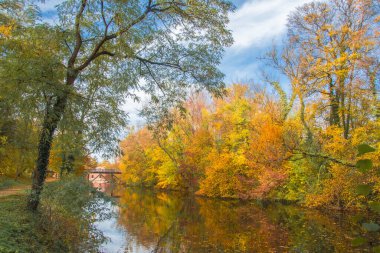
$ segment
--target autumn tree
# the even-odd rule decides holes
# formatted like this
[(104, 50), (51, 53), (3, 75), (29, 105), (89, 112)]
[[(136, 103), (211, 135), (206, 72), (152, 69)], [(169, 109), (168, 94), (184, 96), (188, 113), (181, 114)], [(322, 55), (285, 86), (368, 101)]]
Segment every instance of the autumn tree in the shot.
[[(293, 47), (294, 57), (300, 59), (297, 65), (301, 65), (303, 72), (306, 73), (307, 82), (301, 81), (297, 87), (303, 85), (308, 97), (315, 96), (321, 99), (320, 105), (322, 117), (327, 118), (328, 124), (337, 126), (342, 128), (344, 137), (348, 138), (351, 130), (362, 125), (363, 121), (359, 115), (363, 110), (369, 112), (368, 116), (373, 115), (373, 108), (378, 98), (372, 95), (377, 88), (375, 84), (379, 67), (376, 49), (378, 25), (375, 20), (376, 14), (374, 1), (350, 0), (332, 0), (324, 3), (315, 2), (303, 5), (290, 15), (288, 23), (288, 30), (289, 46)], [(323, 108), (328, 108), (329, 115), (323, 115)]]
[[(32, 98), (39, 90), (34, 90), (33, 83), (33, 77), (30, 81), (28, 88), (21, 84), (24, 77), (28, 72), (27, 68), (22, 70), (23, 75), (19, 76), (12, 75), (13, 71), (11, 69), (20, 63), (19, 68), (22, 68), (22, 62), (15, 53), (19, 48), (28, 44), (19, 42), (12, 40), (24, 33), (27, 26), (34, 26), (36, 21), (37, 11), (35, 7), (28, 5), (24, 5), (22, 1), (3, 1), (0, 5), (0, 50), (2, 54), (0, 61), (0, 73), (1, 77), (0, 84), (0, 130), (1, 148), (4, 152), (0, 152), (0, 173), (17, 178), (31, 172), (35, 158), (36, 150), (37, 129), (35, 123), (39, 115)], [(33, 59), (35, 65), (41, 67), (40, 62)], [(14, 57), (10, 62), (8, 57)]]
[[(44, 74), (28, 60), (25, 64), (30, 71), (34, 71), (34, 79), (41, 84), (40, 88), (48, 103), (44, 104), (44, 113), (38, 148), (38, 156), (29, 203), (30, 209), (37, 209), (40, 193), (45, 179), (51, 148), (56, 131), (73, 98), (81, 95), (81, 90), (96, 86), (101, 87), (99, 92), (117, 94), (117, 98), (99, 102), (119, 106), (125, 97), (134, 91), (141, 90), (149, 93), (156, 103), (161, 103), (168, 97), (172, 97), (173, 93), (179, 95), (184, 93), (190, 84), (199, 89), (204, 88), (217, 93), (223, 86), (222, 79), (223, 75), (216, 67), (221, 58), (223, 47), (231, 44), (232, 38), (226, 27), (228, 11), (232, 10), (232, 5), (227, 1), (153, 1), (155, 0), (122, 2), (114, 1), (97, 1), (84, 0), (80, 1), (66, 1), (58, 6), (59, 25), (33, 25), (26, 27), (32, 31), (40, 26), (49, 32), (44, 34), (49, 39), (39, 40), (32, 33), (27, 39), (24, 34), (12, 37), (12, 40), (36, 42), (48, 51), (50, 62), (43, 56), (44, 62), (50, 66), (44, 68), (55, 72)], [(13, 68), (16, 77), (20, 75), (20, 68)], [(13, 59), (10, 53), (8, 57), (9, 63)], [(96, 128), (98, 122), (91, 127)]]

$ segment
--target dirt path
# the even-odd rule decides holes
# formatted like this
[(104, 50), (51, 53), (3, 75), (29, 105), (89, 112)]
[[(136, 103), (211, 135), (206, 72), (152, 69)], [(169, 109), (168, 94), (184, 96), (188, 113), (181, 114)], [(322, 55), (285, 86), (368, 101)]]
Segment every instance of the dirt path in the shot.
[(29, 189), (30, 189), (30, 186), (28, 185), (23, 185), (21, 186), (17, 186), (6, 189), (0, 190), (0, 197), (2, 197), (12, 195), (20, 194)]
[[(0, 190), (0, 197), (3, 197), (12, 195), (21, 194), (25, 192), (25, 191), (30, 189), (31, 185), (29, 184), (25, 185), (21, 185), (12, 187), (6, 189)], [(45, 183), (52, 182), (56, 180), (57, 179), (49, 178), (47, 179), (46, 179)]]

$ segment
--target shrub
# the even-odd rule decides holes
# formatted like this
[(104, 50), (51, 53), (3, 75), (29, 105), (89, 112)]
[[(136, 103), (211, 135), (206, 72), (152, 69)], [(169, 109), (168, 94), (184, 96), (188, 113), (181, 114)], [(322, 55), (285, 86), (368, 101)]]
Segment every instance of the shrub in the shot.
[(78, 177), (69, 177), (69, 178), (48, 184), (44, 189), (41, 195), (40, 218), (40, 225), (45, 234), (49, 247), (56, 252), (98, 252), (97, 249), (106, 239), (101, 232), (93, 225), (97, 221), (107, 219), (112, 215), (109, 203), (110, 199), (103, 194), (95, 190), (85, 179)]

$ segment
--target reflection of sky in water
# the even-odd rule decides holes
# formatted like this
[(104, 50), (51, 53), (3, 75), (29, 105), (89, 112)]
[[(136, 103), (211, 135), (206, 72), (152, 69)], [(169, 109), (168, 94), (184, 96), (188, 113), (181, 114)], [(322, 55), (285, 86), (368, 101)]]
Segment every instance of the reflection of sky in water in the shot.
[[(118, 225), (117, 219), (119, 218), (113, 216), (112, 218), (102, 221), (94, 223), (96, 227), (103, 232), (103, 235), (107, 237), (108, 241), (102, 245), (100, 252), (109, 253), (122, 253), (126, 252), (141, 253), (147, 253), (152, 251), (145, 248), (139, 245), (129, 236), (127, 231)], [(111, 210), (117, 213), (119, 207), (113, 206)]]

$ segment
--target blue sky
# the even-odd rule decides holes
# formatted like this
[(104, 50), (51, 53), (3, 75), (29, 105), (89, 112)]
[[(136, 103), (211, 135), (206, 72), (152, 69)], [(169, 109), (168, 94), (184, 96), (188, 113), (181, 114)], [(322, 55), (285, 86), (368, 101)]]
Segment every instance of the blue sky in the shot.
[(289, 13), (299, 6), (312, 1), (310, 0), (240, 0), (234, 2), (237, 7), (236, 11), (230, 15), (230, 22), (229, 26), (232, 32), (235, 41), (233, 46), (227, 49), (223, 60), (221, 66), (222, 71), (226, 74), (226, 83), (230, 83), (240, 81), (254, 80), (258, 81), (261, 77), (261, 70), (263, 67), (263, 63), (256, 58), (262, 56), (275, 45), (280, 45), (286, 33), (286, 24)]
[[(241, 81), (248, 81), (253, 80), (259, 83), (261, 76), (261, 71), (264, 67), (262, 62), (257, 59), (270, 49), (273, 44), (280, 45), (282, 40), (286, 34), (286, 26), (287, 16), (298, 6), (311, 1), (312, 0), (234, 0), (233, 2), (237, 8), (234, 13), (230, 13), (230, 22), (229, 27), (232, 32), (235, 41), (232, 47), (226, 49), (225, 55), (219, 68), (226, 74), (225, 82), (228, 84)], [(55, 5), (63, 0), (49, 0), (40, 4), (40, 6), (44, 20), (51, 22), (55, 22), (56, 18)], [(128, 100), (125, 109), (130, 115), (130, 119), (138, 124), (139, 120), (137, 113), (141, 105), (134, 103)]]

